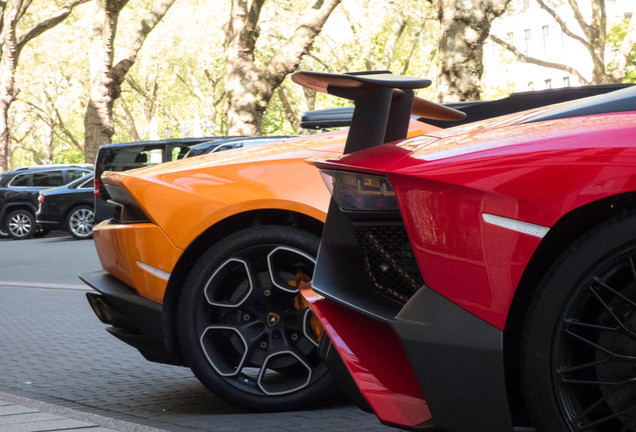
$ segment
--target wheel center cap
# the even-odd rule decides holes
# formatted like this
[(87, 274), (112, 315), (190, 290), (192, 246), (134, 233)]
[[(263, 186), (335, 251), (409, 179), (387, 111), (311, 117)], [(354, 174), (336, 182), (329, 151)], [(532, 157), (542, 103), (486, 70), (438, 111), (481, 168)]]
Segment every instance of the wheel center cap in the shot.
[(267, 315), (267, 322), (270, 327), (272, 327), (278, 324), (280, 320), (280, 316), (277, 314), (273, 312), (269, 312)]

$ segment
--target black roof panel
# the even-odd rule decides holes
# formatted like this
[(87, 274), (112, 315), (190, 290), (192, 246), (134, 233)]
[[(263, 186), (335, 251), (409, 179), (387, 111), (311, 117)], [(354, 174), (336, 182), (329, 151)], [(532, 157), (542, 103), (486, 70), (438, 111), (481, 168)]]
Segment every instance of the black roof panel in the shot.
[(534, 122), (598, 114), (619, 112), (632, 111), (636, 111), (636, 86), (632, 86), (627, 88), (575, 101), (544, 113), (532, 118), (524, 123)]

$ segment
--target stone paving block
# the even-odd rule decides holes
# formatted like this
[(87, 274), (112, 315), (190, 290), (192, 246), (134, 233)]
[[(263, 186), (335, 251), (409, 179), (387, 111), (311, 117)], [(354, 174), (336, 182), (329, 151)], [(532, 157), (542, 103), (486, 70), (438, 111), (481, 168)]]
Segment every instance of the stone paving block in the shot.
[(52, 290), (0, 286), (0, 362), (2, 369), (0, 376), (0, 391), (23, 396), (79, 411), (137, 424), (141, 427), (164, 429), (171, 432), (226, 431), (246, 431), (281, 432), (319, 428), (321, 432), (363, 430), (371, 432), (390, 431), (388, 427), (381, 425), (376, 418), (350, 405), (339, 403), (317, 409), (274, 414), (252, 413), (236, 407), (213, 395), (202, 386), (188, 368), (152, 363), (146, 360), (135, 350), (107, 333), (104, 325), (97, 320), (87, 303), (83, 292), (71, 290)]
[(11, 404), (7, 404), (9, 405), (0, 406), (0, 417), (5, 416), (32, 413), (38, 412), (37, 410), (17, 405)]
[(31, 432), (48, 431), (63, 430), (67, 431), (70, 430), (82, 430), (93, 431), (94, 425), (79, 421), (61, 418), (37, 422), (29, 422), (2, 426), (2, 432)]
[(0, 430), (3, 430), (4, 426), (22, 423), (37, 422), (59, 419), (60, 417), (47, 413), (39, 412), (30, 413), (15, 415), (8, 415), (0, 416)]

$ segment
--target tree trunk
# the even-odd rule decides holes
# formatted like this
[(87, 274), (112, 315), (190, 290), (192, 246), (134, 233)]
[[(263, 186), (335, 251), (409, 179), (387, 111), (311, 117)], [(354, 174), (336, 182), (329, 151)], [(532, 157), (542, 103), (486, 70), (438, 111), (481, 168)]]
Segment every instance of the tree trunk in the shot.
[(8, 125), (8, 111), (11, 104), (17, 95), (17, 90), (15, 86), (15, 72), (19, 54), (15, 30), (16, 30), (20, 5), (15, 3), (10, 4), (9, 11), (5, 10), (3, 27), (2, 42), (2, 56), (0, 62), (0, 172), (7, 171), (11, 166), (11, 160), (10, 137)]
[(147, 37), (165, 15), (175, 0), (158, 0), (153, 8), (139, 24), (136, 30), (130, 36), (117, 63), (114, 62), (114, 46), (118, 17), (129, 0), (96, 0), (97, 7), (93, 29), (93, 45), (90, 66), (91, 80), (89, 98), (84, 120), (85, 132), (85, 141), (84, 154), (86, 162), (93, 163), (95, 159), (100, 146), (111, 143), (111, 138), (114, 133), (113, 114), (114, 101), (120, 96), (121, 86), (128, 71), (135, 63), (138, 53)]
[(19, 22), (32, 2), (28, 0), (12, 0), (0, 3), (2, 14), (1, 20), (2, 32), (0, 43), (1, 54), (0, 63), (0, 172), (8, 170), (11, 166), (10, 132), (8, 126), (8, 114), (9, 108), (19, 91), (15, 83), (15, 74), (20, 54), (25, 45), (48, 30), (65, 20), (77, 6), (90, 0), (71, 0), (48, 18), (32, 26), (24, 34), (17, 36), (16, 29)]
[(492, 21), (503, 13), (511, 0), (482, 0), (471, 2), (457, 2), (453, 0), (430, 0), (437, 10), (441, 31), (439, 46), (439, 61), (437, 79), (437, 98), (440, 103), (467, 101), (480, 99), (480, 84), (483, 71), (483, 45), (489, 34)]
[(92, 41), (92, 51), (90, 59), (90, 74), (91, 78), (88, 102), (84, 120), (85, 134), (85, 141), (84, 154), (86, 162), (94, 163), (97, 151), (100, 146), (111, 143), (111, 138), (114, 133), (114, 127), (112, 117), (112, 112), (114, 101), (119, 95), (119, 88), (116, 84), (112, 74), (114, 54), (114, 42), (116, 34), (119, 14), (128, 0), (97, 0), (95, 4), (96, 9), (94, 17)]
[(256, 135), (260, 133), (262, 117), (275, 91), (287, 75), (297, 69), (303, 55), (307, 52), (331, 13), (341, 0), (317, 0), (313, 7), (305, 13), (294, 33), (274, 55), (262, 70), (255, 65), (255, 48), (259, 33), (258, 21), (265, 0), (253, 0), (248, 12), (247, 0), (233, 0), (230, 20), (228, 24), (228, 37), (226, 42), (227, 60), (226, 86), (228, 97), (228, 135)]

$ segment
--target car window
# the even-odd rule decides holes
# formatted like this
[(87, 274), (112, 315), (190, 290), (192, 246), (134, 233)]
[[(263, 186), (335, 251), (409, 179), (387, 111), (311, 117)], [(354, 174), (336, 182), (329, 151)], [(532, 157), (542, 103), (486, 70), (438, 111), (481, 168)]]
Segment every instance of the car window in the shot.
[(176, 160), (181, 159), (185, 157), (189, 150), (189, 146), (174, 146), (172, 150), (171, 160)]
[(86, 175), (87, 175), (87, 171), (81, 170), (68, 170), (67, 173), (69, 182), (76, 180)]
[(61, 186), (65, 184), (63, 175), (63, 171), (49, 171), (45, 172), (41, 172), (33, 173), (33, 187), (50, 187)]
[(164, 145), (144, 145), (142, 146), (132, 146), (128, 148), (118, 148), (112, 151), (105, 159), (103, 169), (110, 171), (123, 171), (135, 168), (138, 168), (163, 162), (162, 157)]
[(14, 187), (25, 187), (29, 186), (29, 184), (30, 174), (22, 174), (14, 177), (12, 181), (10, 181), (9, 186)]
[(92, 189), (94, 186), (93, 181), (94, 183), (94, 177), (90, 176), (87, 180), (80, 184), (77, 188), (80, 189)]
[(164, 162), (163, 159), (163, 148), (159, 149), (153, 149), (148, 151), (144, 151), (143, 154), (146, 154), (146, 161), (145, 165), (151, 165), (158, 164)]

